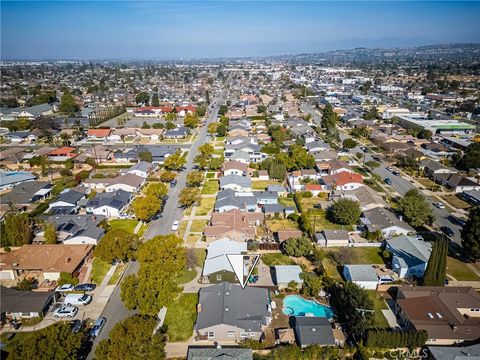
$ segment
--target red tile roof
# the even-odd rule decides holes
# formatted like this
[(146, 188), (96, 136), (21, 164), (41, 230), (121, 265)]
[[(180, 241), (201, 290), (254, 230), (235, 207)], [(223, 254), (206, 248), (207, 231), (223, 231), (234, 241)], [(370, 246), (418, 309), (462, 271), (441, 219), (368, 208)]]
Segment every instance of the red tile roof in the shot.
[(342, 186), (349, 183), (363, 183), (363, 178), (360, 174), (354, 173), (345, 172), (341, 172), (336, 174), (323, 177), (324, 182), (327, 184), (335, 183), (338, 186)]
[(105, 137), (109, 135), (111, 131), (111, 129), (88, 129), (87, 134), (89, 136), (101, 137)]
[(69, 147), (65, 146), (56, 149), (50, 152), (48, 155), (59, 156), (68, 156), (73, 157), (77, 155), (73, 153), (76, 149), (72, 147)]

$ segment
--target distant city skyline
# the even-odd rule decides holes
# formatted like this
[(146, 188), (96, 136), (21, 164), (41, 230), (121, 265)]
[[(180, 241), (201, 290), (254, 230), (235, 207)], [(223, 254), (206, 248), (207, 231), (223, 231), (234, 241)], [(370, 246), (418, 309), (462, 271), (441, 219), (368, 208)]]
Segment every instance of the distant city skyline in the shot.
[(480, 28), (477, 23), (480, 16), (480, 2), (442, 1), (411, 2), (407, 1), (389, 2), (255, 1), (226, 1), (221, 2), (211, 1), (150, 1), (142, 2), (120, 1), (80, 2), (69, 1), (47, 2), (1, 1), (1, 59), (8, 59), (164, 59), (267, 56), (318, 52), (359, 47), (402, 47), (450, 43), (480, 43)]

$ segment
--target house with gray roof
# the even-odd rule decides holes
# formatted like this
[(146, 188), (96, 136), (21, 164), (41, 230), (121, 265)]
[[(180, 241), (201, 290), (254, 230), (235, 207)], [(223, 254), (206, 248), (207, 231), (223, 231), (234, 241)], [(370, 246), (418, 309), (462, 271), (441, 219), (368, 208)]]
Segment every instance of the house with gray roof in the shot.
[(252, 349), (246, 348), (216, 346), (218, 347), (199, 347), (189, 346), (187, 356), (187, 360), (253, 360), (253, 354)]
[(261, 205), (270, 204), (278, 204), (278, 193), (273, 191), (258, 191), (254, 192), (254, 194), (257, 199), (257, 203)]
[(237, 209), (245, 211), (258, 211), (257, 198), (250, 192), (238, 192), (234, 190), (230, 189), (226, 189), (218, 192), (214, 208), (216, 212), (225, 212), (233, 209)]
[(430, 354), (432, 360), (438, 360), (476, 360), (480, 359), (480, 343), (466, 346), (428, 346), (427, 348)]
[(314, 140), (305, 144), (304, 146), (310, 154), (311, 153), (315, 153), (321, 151), (326, 151), (330, 150), (330, 145), (322, 141), (318, 140)]
[(126, 174), (132, 174), (143, 178), (147, 178), (153, 168), (152, 164), (146, 161), (141, 161), (137, 163), (136, 163), (130, 168), (125, 171)]
[(29, 181), (35, 180), (37, 177), (30, 172), (8, 171), (1, 170), (0, 173), (0, 190), (4, 190), (9, 189), (18, 184)]
[(303, 283), (303, 279), (299, 276), (302, 274), (302, 270), (300, 266), (296, 265), (278, 265), (273, 267), (273, 271), (272, 275), (273, 281), (278, 287), (279, 289), (283, 289), (287, 288), (289, 283), (293, 281), (297, 284), (297, 288), (301, 287)]
[(164, 136), (167, 139), (182, 139), (188, 136), (189, 134), (189, 129), (185, 127), (181, 126), (182, 127), (177, 127), (177, 128), (165, 131)]
[(75, 189), (67, 189), (58, 195), (56, 199), (51, 202), (48, 209), (49, 212), (53, 210), (58, 207), (74, 209), (70, 213), (77, 211), (80, 206), (80, 201), (85, 198), (85, 192), (81, 189), (77, 188)]
[(274, 215), (278, 214), (280, 216), (286, 216), (285, 213), (285, 207), (281, 204), (266, 204), (261, 206), (262, 212), (266, 215)]
[(28, 181), (15, 185), (10, 192), (0, 196), (0, 204), (10, 204), (14, 206), (27, 206), (37, 201), (42, 200), (49, 196), (52, 188), (52, 183), (45, 181)]
[(311, 345), (332, 346), (336, 346), (335, 336), (334, 338), (332, 325), (326, 317), (294, 316), (294, 328), (295, 336), (298, 346), (303, 348)]
[(239, 192), (251, 192), (251, 179), (252, 178), (233, 174), (231, 174), (226, 176), (220, 177), (220, 190), (230, 189)]
[[(105, 233), (105, 230), (99, 226), (101, 221), (107, 217), (100, 215), (53, 215), (51, 216), (45, 216), (41, 218), (46, 222), (51, 223), (55, 226), (57, 232), (58, 240), (64, 244), (68, 244), (72, 245), (79, 244), (90, 244), (97, 245), (99, 241)], [(34, 241), (43, 238), (44, 232), (43, 230), (38, 233)]]
[(104, 215), (107, 219), (120, 217), (128, 205), (133, 195), (129, 192), (122, 190), (118, 190), (113, 192), (99, 193), (96, 194), (95, 197), (89, 200), (86, 205), (86, 210), (87, 214)]
[(17, 290), (13, 288), (9, 288), (4, 286), (0, 286), (0, 313), (12, 318), (22, 319), (23, 318), (39, 318), (46, 314), (55, 297), (55, 293), (51, 292), (23, 291)]
[(409, 278), (411, 277), (422, 278), (425, 271), (432, 251), (432, 247), (431, 243), (425, 241), (419, 237), (403, 236), (405, 235), (386, 240), (386, 249), (391, 252), (392, 256), (391, 262), (392, 268), (398, 275), (401, 278)]
[(350, 240), (350, 236), (348, 230), (337, 229), (339, 230), (324, 230), (320, 233), (316, 233), (315, 236), (318, 245), (324, 247), (344, 247), (349, 245)]
[(3, 137), (11, 142), (17, 143), (26, 142), (26, 141), (30, 142), (34, 142), (37, 140), (37, 136), (32, 132), (28, 131), (18, 131), (14, 132), (10, 132), (4, 135)]
[(202, 275), (202, 283), (218, 283), (222, 282), (237, 283), (238, 280), (230, 263), (226, 255), (237, 254), (247, 254), (247, 243), (242, 243), (232, 240), (227, 237), (224, 237), (209, 244), (207, 248), (207, 256), (205, 260)]
[(375, 270), (372, 265), (368, 264), (355, 264), (351, 265), (344, 265), (343, 270), (343, 275), (346, 281), (350, 281), (365, 289), (370, 290), (376, 290), (379, 280), (378, 276)]
[(195, 329), (198, 338), (213, 341), (239, 341), (245, 339), (259, 340), (263, 334), (266, 327), (270, 324), (272, 317), (268, 290), (263, 288), (246, 286), (244, 289), (239, 285), (222, 282), (222, 283), (199, 289), (199, 302), (197, 306), (198, 311)]
[(382, 208), (374, 208), (369, 210), (363, 211), (362, 216), (360, 220), (364, 225), (367, 230), (372, 233), (378, 231), (380, 231), (385, 238), (389, 238), (395, 235), (407, 235), (410, 233), (414, 233), (415, 231), (411, 226), (399, 218), (393, 213), (386, 209)]

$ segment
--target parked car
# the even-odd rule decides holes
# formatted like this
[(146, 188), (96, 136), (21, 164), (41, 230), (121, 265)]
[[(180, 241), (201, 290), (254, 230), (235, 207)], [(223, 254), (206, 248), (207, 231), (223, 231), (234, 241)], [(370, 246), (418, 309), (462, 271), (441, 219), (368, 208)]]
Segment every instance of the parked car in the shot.
[(385, 178), (384, 181), (387, 185), (392, 185), (392, 180), (389, 178)]
[(95, 322), (91, 330), (90, 331), (89, 338), (93, 340), (95, 338), (99, 335), (105, 324), (106, 320), (106, 318), (104, 317), (99, 317)]
[(388, 276), (380, 276), (379, 279), (379, 284), (386, 284), (394, 282), (394, 279), (392, 277)]
[(69, 292), (74, 291), (75, 287), (74, 285), (70, 284), (64, 284), (56, 288), (55, 292)]
[(96, 287), (96, 285), (95, 284), (87, 283), (83, 283), (85, 284), (80, 284), (76, 286), (75, 286), (74, 290), (77, 291), (93, 291)]
[(387, 166), (386, 169), (388, 171), (393, 171), (393, 168), (391, 166)]
[(393, 175), (398, 176), (400, 175), (400, 172), (395, 170), (392, 171)]
[(72, 321), (71, 325), (72, 327), (72, 333), (80, 333), (83, 329), (86, 323), (86, 320), (81, 320), (77, 319), (77, 320)]
[(67, 294), (64, 300), (64, 304), (67, 305), (85, 305), (89, 304), (92, 300), (92, 296), (85, 294)]
[(449, 237), (453, 237), (455, 233), (454, 232), (450, 227), (446, 226), (442, 226), (440, 229), (441, 231)]
[(439, 202), (434, 202), (433, 205), (438, 208), (440, 209), (444, 209), (445, 207), (445, 205), (443, 203)]
[(174, 180), (170, 182), (170, 188), (174, 188), (176, 186), (177, 182), (177, 180)]
[(450, 221), (451, 222), (457, 225), (459, 225), (463, 227), (466, 223), (467, 222), (463, 219), (458, 217), (452, 216), (454, 215), (449, 215), (448, 218)]
[(179, 227), (180, 223), (179, 221), (174, 221), (173, 225), (172, 226), (172, 231), (177, 231)]
[(78, 308), (74, 306), (62, 306), (54, 311), (53, 316), (58, 318), (61, 317), (74, 317), (78, 312)]

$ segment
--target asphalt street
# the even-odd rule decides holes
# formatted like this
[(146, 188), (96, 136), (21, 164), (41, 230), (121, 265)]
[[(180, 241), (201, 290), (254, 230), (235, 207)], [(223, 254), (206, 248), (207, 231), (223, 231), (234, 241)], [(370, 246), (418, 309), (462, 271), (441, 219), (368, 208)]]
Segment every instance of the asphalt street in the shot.
[[(177, 178), (177, 185), (170, 191), (162, 213), (162, 217), (157, 220), (152, 221), (150, 226), (144, 236), (146, 241), (158, 235), (164, 235), (172, 232), (171, 228), (175, 220), (181, 220), (183, 211), (178, 205), (179, 192), (186, 186), (186, 176), (193, 168), (193, 161), (198, 152), (198, 147), (207, 142), (207, 127), (209, 123), (216, 121), (218, 114), (219, 107), (223, 103), (225, 96), (225, 91), (222, 91), (213, 103), (212, 107), (209, 111), (207, 118), (206, 125), (200, 128), (196, 139), (188, 151), (187, 162), (183, 170)], [(120, 283), (114, 291), (101, 316), (105, 317), (107, 320), (104, 328), (100, 334), (93, 343), (92, 350), (87, 358), (93, 360), (96, 346), (99, 342), (107, 338), (114, 325), (131, 315), (135, 314), (135, 311), (130, 311), (126, 309), (120, 297)], [(135, 274), (138, 270), (139, 266), (137, 262), (130, 262), (127, 267), (122, 279), (131, 274)]]

